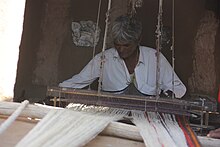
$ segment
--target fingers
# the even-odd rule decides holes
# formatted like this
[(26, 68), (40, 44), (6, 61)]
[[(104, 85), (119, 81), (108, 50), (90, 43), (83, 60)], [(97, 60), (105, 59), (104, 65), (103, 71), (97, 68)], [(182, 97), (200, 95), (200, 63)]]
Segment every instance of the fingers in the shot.
[(206, 136), (213, 138), (215, 138), (220, 139), (220, 132), (215, 133), (217, 132), (211, 132)]
[(207, 136), (209, 137), (216, 138), (220, 139), (220, 128), (218, 128), (218, 129), (210, 131), (208, 135)]
[(214, 132), (220, 132), (220, 128), (216, 129), (215, 128)]

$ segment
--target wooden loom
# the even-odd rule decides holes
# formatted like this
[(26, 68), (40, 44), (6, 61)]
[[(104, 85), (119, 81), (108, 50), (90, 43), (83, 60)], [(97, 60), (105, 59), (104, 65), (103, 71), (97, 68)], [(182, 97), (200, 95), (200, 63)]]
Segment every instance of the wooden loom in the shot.
[(192, 111), (208, 111), (208, 107), (204, 106), (201, 105), (192, 101), (188, 101), (177, 99), (165, 98), (161, 98), (157, 99), (156, 97), (152, 96), (144, 96), (117, 94), (110, 93), (104, 92), (100, 92), (90, 90), (74, 89), (66, 88), (52, 87), (48, 87), (47, 90), (47, 97), (53, 98), (49, 100), (54, 102), (55, 107), (57, 102), (75, 103), (79, 103), (89, 105), (91, 105), (109, 107), (125, 109), (131, 110), (150, 111), (168, 113), (180, 115), (185, 115), (189, 116)]
[[(179, 115), (183, 115), (190, 116), (192, 112), (196, 111), (200, 113), (212, 111), (217, 108), (211, 109), (202, 103), (193, 101), (188, 101), (172, 98), (164, 98), (159, 97), (160, 88), (159, 87), (159, 74), (160, 76), (159, 58), (160, 56), (157, 57), (156, 88), (156, 97), (150, 96), (123, 95), (120, 95), (111, 93), (101, 92), (101, 84), (103, 72), (101, 70), (99, 79), (98, 91), (92, 91), (76, 89), (72, 89), (55, 87), (48, 87), (46, 96), (53, 99), (49, 100), (54, 102), (55, 107), (58, 101), (59, 105), (61, 102), (72, 103), (79, 103), (89, 105), (109, 107), (126, 109), (133, 110), (150, 111), (168, 113)], [(158, 3), (159, 5), (157, 29), (156, 31), (157, 37), (156, 45), (157, 51), (157, 56), (161, 52), (162, 46), (162, 29), (163, 25), (162, 18), (163, 9), (162, 8), (163, 4), (163, 0), (159, 0)], [(106, 18), (106, 24), (105, 28), (103, 45), (102, 52), (102, 59), (105, 58), (103, 52), (104, 52), (106, 48), (106, 40), (109, 21), (109, 13), (107, 13)], [(174, 69), (174, 28), (172, 28), (172, 60), (172, 66)], [(135, 9), (137, 0), (130, 0), (133, 7), (130, 11), (131, 15), (135, 15), (132, 13), (136, 13)], [(172, 1), (173, 5), (173, 9), (172, 24), (174, 27), (174, 1)], [(108, 0), (108, 8), (107, 12), (109, 12), (111, 8), (111, 0)], [(102, 60), (100, 68), (103, 69), (104, 61)], [(95, 46), (92, 52), (95, 52)], [(138, 1), (142, 4), (142, 0)], [(97, 26), (98, 24), (98, 16), (97, 18)]]

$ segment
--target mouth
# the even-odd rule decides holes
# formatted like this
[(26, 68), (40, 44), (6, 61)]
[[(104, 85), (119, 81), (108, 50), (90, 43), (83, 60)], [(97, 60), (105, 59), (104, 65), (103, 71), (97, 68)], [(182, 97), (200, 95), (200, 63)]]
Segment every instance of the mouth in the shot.
[(126, 53), (120, 52), (118, 53), (120, 57), (124, 59), (125, 57), (126, 59)]

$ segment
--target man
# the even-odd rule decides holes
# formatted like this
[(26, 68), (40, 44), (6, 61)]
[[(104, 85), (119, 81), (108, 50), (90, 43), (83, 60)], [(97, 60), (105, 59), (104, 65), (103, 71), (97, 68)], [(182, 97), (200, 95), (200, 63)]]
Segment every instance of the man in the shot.
[[(109, 49), (104, 52), (104, 61), (103, 72), (101, 75), (103, 75), (102, 82), (102, 91), (115, 92), (126, 93), (126, 91), (134, 91), (128, 93), (137, 93), (141, 94), (146, 95), (156, 95), (156, 69), (157, 61), (156, 50), (148, 47), (140, 46), (141, 37), (142, 31), (142, 26), (140, 22), (134, 18), (130, 18), (129, 16), (120, 16), (114, 21), (111, 32), (114, 44), (114, 47)], [(77, 88), (82, 88), (87, 86), (93, 82), (96, 79), (100, 77), (100, 64), (102, 59), (102, 53), (100, 53), (93, 58), (79, 74), (75, 75), (71, 78), (59, 84), (60, 87)], [(181, 98), (186, 92), (186, 88), (175, 73), (169, 63), (164, 56), (160, 53), (160, 80), (159, 78), (160, 87), (159, 85), (161, 91), (165, 91), (173, 92), (177, 98)], [(174, 83), (174, 89), (173, 86), (173, 81)], [(137, 92), (133, 89), (136, 89)]]

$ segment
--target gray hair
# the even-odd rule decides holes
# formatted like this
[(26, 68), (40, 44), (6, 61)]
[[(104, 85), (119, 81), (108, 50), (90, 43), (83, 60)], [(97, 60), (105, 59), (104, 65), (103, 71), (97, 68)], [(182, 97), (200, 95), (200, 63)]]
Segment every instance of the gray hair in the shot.
[(140, 39), (142, 31), (142, 26), (141, 22), (136, 19), (137, 18), (126, 16), (119, 16), (114, 22), (112, 26), (112, 36), (114, 43), (124, 43), (133, 42), (138, 43)]

